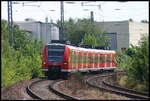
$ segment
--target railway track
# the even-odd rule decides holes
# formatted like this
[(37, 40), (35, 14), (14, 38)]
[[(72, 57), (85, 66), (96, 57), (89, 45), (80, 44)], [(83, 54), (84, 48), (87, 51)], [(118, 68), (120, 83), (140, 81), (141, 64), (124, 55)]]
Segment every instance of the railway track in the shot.
[[(46, 100), (48, 99), (53, 100), (66, 100), (64, 99), (69, 100), (80, 100), (80, 99), (70, 95), (66, 94), (58, 89), (57, 86), (58, 85), (62, 82), (64, 81), (60, 79), (58, 80), (51, 80), (45, 79), (41, 79), (37, 81), (36, 81), (29, 85), (28, 85), (26, 89), (27, 89), (27, 93), (33, 98), (35, 99)], [(48, 97), (51, 95), (52, 97), (52, 93), (55, 97), (56, 98)]]
[[(64, 93), (64, 92), (59, 90), (59, 85), (66, 80), (60, 80), (62, 79), (56, 80), (49, 80), (45, 78), (44, 78), (42, 79), (41, 79), (32, 83), (33, 84), (28, 85), (27, 90), (28, 94), (32, 96), (35, 99), (45, 100), (49, 99), (58, 100), (66, 100), (64, 99), (71, 100), (81, 100), (81, 98), (69, 95), (69, 94)], [(108, 78), (116, 74), (125, 74), (125, 72), (121, 71), (117, 71), (119, 72), (109, 73), (104, 73), (92, 76), (91, 75), (89, 76), (90, 78), (86, 80), (86, 83), (91, 86), (97, 88), (101, 89), (102, 91), (106, 91), (114, 93), (128, 97), (132, 99), (147, 99), (149, 98), (147, 93), (139, 92), (127, 89), (126, 89), (109, 84), (107, 81)], [(51, 97), (54, 96), (56, 97)]]
[(35, 93), (36, 92), (32, 90), (32, 86), (33, 86), (37, 83), (44, 81), (46, 81), (42, 79), (37, 81), (36, 81), (27, 86), (26, 91), (27, 89), (27, 92), (32, 98), (37, 99), (44, 100), (43, 97), (42, 98), (39, 94)]
[(61, 81), (57, 82), (58, 81), (54, 82), (53, 81), (52, 85), (49, 86), (50, 91), (51, 90), (56, 94), (68, 100), (81, 100), (81, 99), (67, 94), (63, 92), (58, 89), (58, 85), (63, 82), (65, 81)]
[(139, 92), (134, 90), (123, 88), (109, 84), (106, 80), (110, 77), (116, 74), (121, 74), (125, 72), (115, 72), (117, 73), (106, 75), (108, 74), (100, 76), (92, 77), (88, 79), (87, 79), (86, 83), (91, 86), (95, 88), (101, 89), (101, 90), (110, 92), (125, 96), (133, 99), (149, 99), (148, 94), (143, 92)]
[[(71, 100), (81, 100), (81, 99), (67, 94), (63, 92), (58, 89), (58, 85), (64, 81), (60, 79), (58, 80), (49, 80), (46, 78), (39, 78), (41, 79), (34, 82), (27, 86), (27, 92), (32, 98), (37, 99), (43, 100), (52, 99), (57, 99), (61, 100), (59, 99), (64, 100), (64, 99)], [(56, 96), (54, 97), (50, 97), (51, 95)], [(102, 74), (97, 74), (100, 75), (104, 75)], [(89, 78), (91, 75), (89, 76), (88, 74)], [(105, 74), (107, 74), (106, 72)]]
[(34, 99), (45, 100), (63, 100), (65, 99), (57, 95), (49, 90), (49, 85), (51, 85), (54, 81), (55, 80), (41, 79), (39, 80), (38, 80), (28, 85), (26, 89), (28, 94)]
[(121, 87), (112, 85), (106, 81), (107, 78), (103, 80), (103, 84), (109, 87), (120, 91), (119, 93), (121, 93), (129, 97), (141, 99), (148, 99), (149, 97), (148, 98), (148, 93), (136, 91), (137, 90), (133, 90)]

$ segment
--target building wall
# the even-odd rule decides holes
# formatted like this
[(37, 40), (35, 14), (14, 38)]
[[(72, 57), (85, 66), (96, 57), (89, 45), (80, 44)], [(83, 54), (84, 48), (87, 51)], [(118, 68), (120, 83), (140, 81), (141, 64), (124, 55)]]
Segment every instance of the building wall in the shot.
[(129, 28), (128, 23), (129, 25), (128, 21), (117, 21), (113, 22), (99, 22), (95, 24), (100, 24), (103, 31), (105, 30), (107, 33), (116, 33), (117, 39), (117, 49), (126, 48), (130, 47), (129, 46)]
[(16, 22), (16, 24), (18, 24), (21, 29), (26, 30), (32, 32), (32, 35), (30, 36), (33, 40), (33, 38), (37, 38), (39, 40), (43, 40), (45, 44), (51, 42), (51, 40), (59, 40), (59, 29), (56, 25), (49, 23), (34, 22), (36, 21), (32, 22)]
[(59, 28), (55, 26), (54, 26), (52, 28), (51, 26), (52, 38), (55, 40), (59, 40), (59, 30), (58, 32)]
[(130, 47), (132, 45), (130, 44), (137, 45), (138, 45), (138, 43), (140, 39), (142, 34), (148, 35), (149, 37), (149, 24), (147, 23), (134, 22), (126, 21), (115, 21), (113, 22), (98, 22), (95, 24), (100, 24), (103, 31), (106, 30), (108, 34), (115, 33), (117, 34), (117, 49), (126, 48)]
[(134, 22), (129, 22), (129, 30), (130, 34), (129, 41), (130, 46), (131, 44), (136, 45), (138, 45), (138, 43), (142, 35), (142, 34), (149, 35), (149, 28), (148, 24), (144, 23)]
[(47, 37), (46, 33), (47, 35), (46, 30), (46, 24), (43, 24), (42, 22), (41, 27), (41, 38), (45, 43), (49, 42), (47, 40), (49, 39), (46, 39), (50, 37)]
[(40, 36), (41, 30), (41, 25), (40, 27), (41, 23), (36, 22), (35, 27), (35, 29), (36, 33), (34, 37), (37, 37), (38, 40), (41, 40), (41, 34)]
[(44, 42), (47, 43), (51, 42), (51, 40), (59, 40), (59, 28), (56, 26), (50, 23), (42, 23), (42, 28), (41, 26), (42, 33), (41, 31), (42, 39), (42, 40), (46, 41)]
[(32, 35), (29, 37), (33, 38), (37, 38), (40, 39), (39, 35), (38, 34), (40, 31), (41, 30), (37, 27), (39, 27), (38, 23), (34, 22), (17, 22), (15, 23), (20, 26), (18, 27), (23, 30), (26, 30), (32, 32)]

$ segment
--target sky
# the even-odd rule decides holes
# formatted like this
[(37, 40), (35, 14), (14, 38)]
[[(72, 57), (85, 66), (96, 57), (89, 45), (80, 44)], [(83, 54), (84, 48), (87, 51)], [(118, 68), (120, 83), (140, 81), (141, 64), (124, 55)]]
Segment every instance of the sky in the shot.
[[(64, 1), (64, 20), (68, 20), (70, 17), (74, 19), (82, 18), (80, 19), (86, 18), (90, 18), (90, 12), (93, 11), (94, 13), (94, 21), (102, 22), (103, 21), (121, 21), (128, 20), (131, 18), (136, 22), (140, 22), (141, 20), (145, 20), (149, 21), (149, 2), (147, 1), (130, 1), (126, 2), (108, 1), (94, 1), (96, 2), (90, 1), (74, 1), (73, 0), (74, 4), (72, 4), (66, 1)], [(55, 24), (58, 21), (56, 20), (60, 20), (60, 1), (15, 1), (20, 4), (15, 4), (13, 1), (13, 21), (23, 21), (27, 18), (31, 18), (36, 20), (37, 21), (45, 22), (45, 18), (48, 17), (48, 19), (49, 23), (52, 19)], [(8, 18), (7, 6), (7, 2), (5, 1), (1, 1), (1, 19), (3, 19), (7, 20)], [(83, 3), (83, 7), (82, 5), (81, 3)], [(98, 5), (100, 5), (100, 9), (99, 7)], [(24, 2), (24, 6), (23, 4)]]

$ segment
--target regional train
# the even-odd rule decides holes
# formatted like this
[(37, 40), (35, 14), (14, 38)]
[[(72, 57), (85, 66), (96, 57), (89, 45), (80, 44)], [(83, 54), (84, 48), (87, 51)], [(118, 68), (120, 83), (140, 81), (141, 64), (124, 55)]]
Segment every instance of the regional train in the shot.
[(77, 47), (69, 45), (57, 43), (52, 43), (44, 46), (43, 50), (42, 67), (42, 71), (49, 77), (58, 75), (63, 74), (67, 75), (69, 73), (78, 71), (83, 72), (96, 71), (109, 70), (113, 71), (116, 67), (116, 54), (114, 50), (106, 50), (96, 49), (92, 49)]

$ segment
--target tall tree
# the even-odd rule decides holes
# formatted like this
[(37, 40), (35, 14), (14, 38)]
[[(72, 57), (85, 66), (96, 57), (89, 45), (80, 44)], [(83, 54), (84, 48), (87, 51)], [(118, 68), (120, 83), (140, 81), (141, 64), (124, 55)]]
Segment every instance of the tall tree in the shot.
[(2, 80), (1, 87), (4, 87), (14, 83), (18, 81), (23, 80), (29, 79), (34, 76), (34, 77), (36, 76), (37, 77), (42, 75), (41, 66), (42, 62), (42, 58), (40, 54), (41, 51), (42, 53), (43, 43), (44, 42), (38, 42), (38, 40), (32, 39), (32, 40), (30, 39), (25, 31), (20, 30), (18, 26), (16, 25), (14, 25), (13, 29), (14, 33), (14, 37), (13, 37), (15, 45), (13, 46), (12, 47), (8, 41), (9, 38), (8, 37), (10, 36), (8, 32), (9, 29), (7, 21), (3, 20), (2, 19), (1, 26), (1, 37), (2, 35), (1, 42), (2, 42), (1, 47), (2, 51), (1, 52), (2, 58), (1, 56), (2, 63), (1, 67), (2, 67), (1, 71), (2, 75), (1, 76)]
[[(77, 45), (81, 43), (86, 33), (88, 35), (89, 33), (92, 37), (93, 35), (96, 39), (96, 42), (98, 46), (104, 46), (109, 45), (105, 43), (108, 43), (109, 40), (104, 36), (104, 33), (106, 33), (104, 30), (104, 32), (102, 31), (100, 26), (96, 25), (95, 26), (93, 22), (92, 24), (90, 19), (77, 19), (76, 21), (71, 18), (67, 21), (65, 21), (65, 29), (66, 39), (70, 41), (72, 42), (70, 43)], [(57, 21), (58, 26), (60, 26), (61, 25), (60, 21)]]
[(86, 33), (83, 39), (83, 45), (84, 45), (95, 46), (93, 47), (97, 46), (96, 38), (92, 35), (88, 34), (87, 36)]

